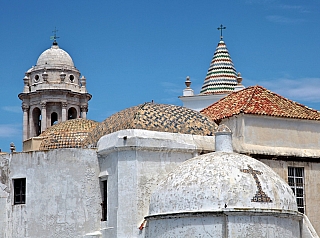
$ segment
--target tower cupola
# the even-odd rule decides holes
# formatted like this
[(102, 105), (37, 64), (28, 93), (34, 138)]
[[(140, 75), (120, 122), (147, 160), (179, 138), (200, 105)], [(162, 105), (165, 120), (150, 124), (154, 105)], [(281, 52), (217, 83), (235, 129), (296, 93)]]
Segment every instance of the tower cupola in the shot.
[(36, 65), (31, 67), (25, 74), (23, 92), (18, 95), (19, 99), (22, 100), (23, 118), (23, 141), (39, 135), (49, 127), (59, 122), (77, 118), (86, 118), (86, 114), (88, 110), (88, 102), (92, 96), (87, 92), (86, 85), (86, 81), (84, 76), (81, 77), (80, 71), (76, 68), (70, 55), (64, 50), (60, 48), (57, 42), (56, 29), (53, 39), (54, 41), (52, 46), (41, 54), (38, 59)]

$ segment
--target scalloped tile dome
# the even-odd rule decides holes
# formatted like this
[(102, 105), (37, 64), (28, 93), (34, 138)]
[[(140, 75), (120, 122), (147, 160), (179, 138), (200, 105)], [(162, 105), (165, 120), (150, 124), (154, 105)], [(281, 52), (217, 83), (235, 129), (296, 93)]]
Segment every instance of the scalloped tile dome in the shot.
[(85, 140), (85, 144), (91, 147), (95, 147), (98, 141), (102, 136), (125, 129), (141, 129), (155, 131), (176, 133), (200, 135), (212, 135), (216, 126), (215, 123), (205, 116), (196, 111), (184, 107), (171, 105), (151, 103), (145, 103), (140, 105), (125, 109), (107, 118), (92, 131)]
[(89, 133), (99, 125), (99, 122), (94, 121), (80, 118), (74, 119), (59, 123), (50, 127), (39, 136), (43, 138), (39, 149), (42, 150), (50, 149), (65, 148), (82, 148), (84, 144), (83, 143)]

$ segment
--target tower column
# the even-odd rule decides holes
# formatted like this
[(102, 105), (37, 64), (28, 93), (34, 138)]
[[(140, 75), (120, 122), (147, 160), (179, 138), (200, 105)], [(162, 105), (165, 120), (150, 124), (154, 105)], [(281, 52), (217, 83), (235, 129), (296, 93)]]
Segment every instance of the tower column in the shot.
[(41, 108), (42, 106), (41, 113), (41, 118), (42, 116), (41, 123), (41, 133), (46, 130), (47, 126), (46, 124), (47, 124), (46, 106), (46, 102), (44, 101), (42, 102), (41, 103)]
[(62, 122), (67, 120), (67, 102), (62, 102)]
[(88, 110), (88, 105), (81, 105), (80, 109), (81, 107), (81, 118), (86, 119), (86, 115)]
[(22, 105), (23, 115), (23, 141), (27, 140), (28, 138), (28, 121), (29, 115), (28, 115), (29, 110), (29, 106), (28, 105), (23, 103)]

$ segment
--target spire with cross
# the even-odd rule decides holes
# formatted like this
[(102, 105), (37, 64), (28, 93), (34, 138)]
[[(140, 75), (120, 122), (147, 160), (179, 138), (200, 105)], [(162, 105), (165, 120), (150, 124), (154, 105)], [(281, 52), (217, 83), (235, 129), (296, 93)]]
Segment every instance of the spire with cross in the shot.
[(49, 40), (53, 40), (53, 45), (58, 45), (57, 41), (55, 41), (59, 38), (61, 38), (57, 36), (58, 29), (57, 31), (56, 26), (54, 30), (55, 31), (51, 31), (55, 34), (49, 38), (51, 39)]
[(221, 34), (220, 32), (220, 38), (222, 41), (223, 37), (223, 33), (222, 35), (223, 32), (221, 32), (227, 28), (221, 24), (220, 27), (216, 28), (219, 30), (220, 30)]

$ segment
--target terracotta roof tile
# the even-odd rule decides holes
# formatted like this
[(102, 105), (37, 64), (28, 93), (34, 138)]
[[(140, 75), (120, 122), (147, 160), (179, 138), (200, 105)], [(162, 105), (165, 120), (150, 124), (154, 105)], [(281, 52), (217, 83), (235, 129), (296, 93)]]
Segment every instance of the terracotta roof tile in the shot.
[(202, 110), (201, 109), (201, 113), (209, 117), (213, 120), (216, 121), (236, 115), (241, 113), (282, 117), (299, 119), (316, 120), (320, 120), (320, 113), (303, 105), (290, 100), (268, 90), (260, 86), (252, 86), (237, 92), (234, 92), (208, 107)]

